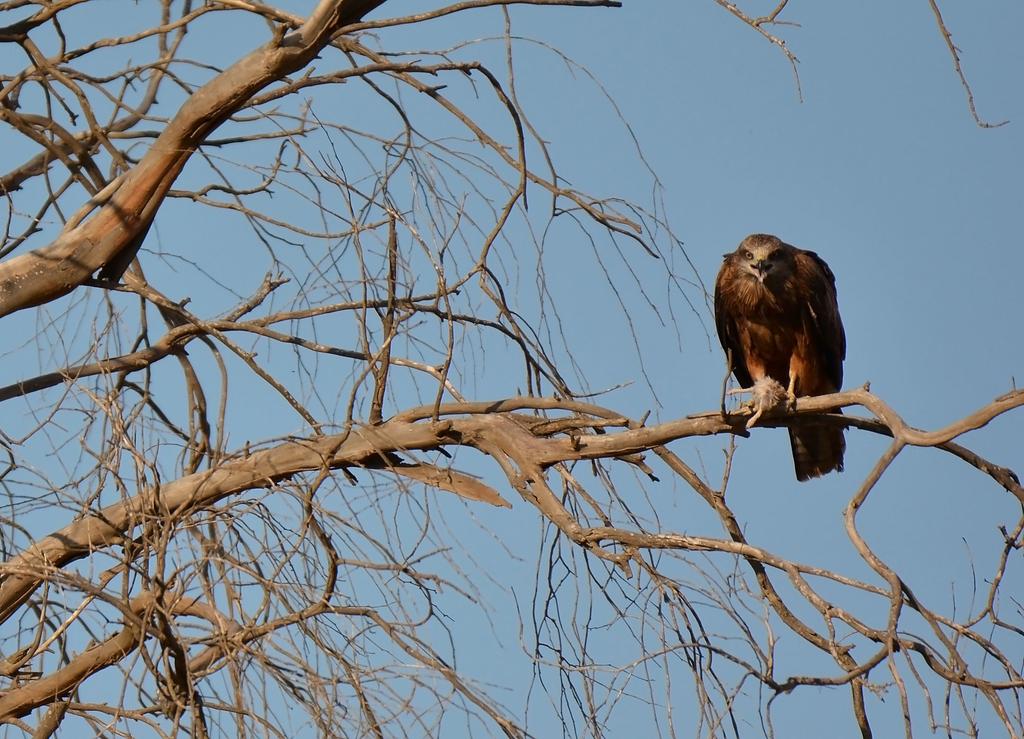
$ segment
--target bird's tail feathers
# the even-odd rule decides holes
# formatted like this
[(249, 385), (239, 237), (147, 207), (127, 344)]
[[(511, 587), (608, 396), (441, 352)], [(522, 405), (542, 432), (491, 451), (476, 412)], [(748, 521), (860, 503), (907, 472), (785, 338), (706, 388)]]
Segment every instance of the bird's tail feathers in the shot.
[[(845, 441), (843, 428), (825, 423), (806, 422), (797, 427), (790, 427), (789, 432), (796, 476), (799, 481), (804, 481), (813, 477), (818, 477), (833, 471), (843, 471)], [(841, 409), (836, 408), (832, 412), (841, 413)]]

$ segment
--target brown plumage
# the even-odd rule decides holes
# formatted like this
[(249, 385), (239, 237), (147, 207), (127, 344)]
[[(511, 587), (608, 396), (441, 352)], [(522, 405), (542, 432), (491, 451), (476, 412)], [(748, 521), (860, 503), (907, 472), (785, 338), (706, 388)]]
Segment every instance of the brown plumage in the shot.
[[(744, 239), (735, 252), (727, 254), (717, 277), (715, 291), (715, 316), (720, 341), (731, 361), (731, 370), (742, 387), (751, 388), (756, 382), (770, 378), (785, 387), (791, 399), (835, 392), (841, 388), (845, 353), (845, 335), (838, 307), (834, 275), (826, 263), (814, 252), (798, 249), (769, 234), (753, 234)], [(804, 423), (789, 429), (796, 476), (801, 481), (842, 469), (845, 444), (842, 428), (825, 424)]]

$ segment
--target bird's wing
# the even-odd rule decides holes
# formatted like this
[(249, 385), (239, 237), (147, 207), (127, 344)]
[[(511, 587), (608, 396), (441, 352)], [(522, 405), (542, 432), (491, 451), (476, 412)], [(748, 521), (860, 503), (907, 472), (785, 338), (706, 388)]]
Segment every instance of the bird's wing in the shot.
[(737, 328), (735, 313), (732, 306), (733, 294), (729, 286), (735, 278), (735, 269), (728, 258), (723, 264), (716, 280), (714, 303), (716, 326), (721, 344), (731, 362), (731, 369), (742, 387), (749, 387), (754, 384), (746, 366), (746, 358)]
[(805, 324), (809, 337), (816, 348), (829, 379), (837, 390), (842, 386), (843, 367), (846, 351), (845, 333), (839, 311), (836, 291), (834, 274), (824, 260), (812, 251), (798, 250), (795, 258), (797, 275), (806, 307)]

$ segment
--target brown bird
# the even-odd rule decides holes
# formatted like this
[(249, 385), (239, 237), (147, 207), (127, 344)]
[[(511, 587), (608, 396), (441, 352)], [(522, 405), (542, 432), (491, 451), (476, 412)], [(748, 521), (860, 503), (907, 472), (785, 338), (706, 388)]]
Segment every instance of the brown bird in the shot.
[[(754, 390), (757, 409), (754, 420), (774, 402), (771, 389), (765, 390), (766, 385), (782, 386), (792, 404), (798, 395), (811, 396), (836, 392), (841, 388), (846, 347), (845, 334), (838, 307), (834, 273), (816, 253), (796, 248), (769, 234), (752, 234), (744, 239), (734, 253), (726, 254), (715, 285), (715, 313), (718, 335), (729, 360), (730, 369), (742, 387)], [(805, 422), (789, 429), (796, 476), (801, 481), (843, 469), (845, 442), (842, 428), (822, 423)], [(770, 398), (766, 409), (764, 401), (766, 395)]]

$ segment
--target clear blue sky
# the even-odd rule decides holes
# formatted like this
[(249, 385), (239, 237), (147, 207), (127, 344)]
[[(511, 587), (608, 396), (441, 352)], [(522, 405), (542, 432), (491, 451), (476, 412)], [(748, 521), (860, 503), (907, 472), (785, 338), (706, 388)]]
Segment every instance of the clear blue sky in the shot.
[[(516, 48), (518, 98), (549, 147), (562, 175), (583, 191), (650, 202), (652, 190), (694, 269), (677, 252), (675, 268), (693, 284), (682, 295), (667, 288), (661, 267), (638, 250), (630, 259), (656, 304), (653, 311), (623, 282), (636, 339), (575, 230), (552, 230), (544, 260), (574, 358), (594, 390), (626, 384), (599, 402), (636, 418), (649, 409), (661, 421), (716, 408), (724, 365), (706, 297), (696, 283), (711, 286), (722, 256), (750, 232), (770, 232), (799, 247), (816, 250), (835, 271), (848, 342), (846, 387), (867, 383), (912, 424), (929, 429), (950, 423), (1024, 381), (1024, 360), (1019, 293), (1024, 266), (1021, 220), (1024, 209), (1024, 97), (1022, 93), (1024, 4), (1008, 1), (943, 7), (983, 118), (1010, 123), (987, 131), (976, 126), (927, 3), (826, 3), (795, 0), (785, 16), (801, 25), (779, 29), (800, 61), (801, 103), (785, 56), (711, 0), (684, 3), (627, 1), (623, 9), (513, 8), (513, 33), (546, 42), (585, 66), (612, 96), (661, 185), (656, 189), (632, 139), (592, 81), (526, 42)], [(1020, 511), (1013, 498), (978, 473), (936, 450), (909, 450), (885, 477), (862, 514), (863, 533), (923, 597), (947, 610), (971, 599), (971, 568), (987, 577), (1002, 538), (996, 527), (1015, 523)], [(872, 577), (843, 533), (842, 509), (886, 445), (877, 436), (848, 432), (847, 472), (799, 486), (794, 480), (785, 432), (762, 429), (739, 441), (729, 497), (752, 542), (794, 559), (835, 568), (856, 577)], [(451, 508), (449, 526), (475, 515), (516, 554), (513, 559), (469, 523), (463, 532), (494, 579), (479, 586), (495, 604), (490, 623), (475, 612), (452, 611), (453, 631), (473, 644), (459, 653), (461, 665), (516, 714), (532, 674), (517, 632), (517, 606), (529, 624), (540, 527), (534, 511), (504, 489), (514, 511)], [(786, 695), (775, 704), (776, 736), (855, 736), (846, 688)], [(428, 28), (384, 31), (409, 48), (434, 48), (503, 31), (500, 12), (489, 10), (440, 20)], [(681, 486), (650, 486), (663, 530), (721, 537), (721, 530)], [(1024, 418), (1020, 412), (966, 438), (964, 443), (997, 463), (1024, 470)], [(723, 439), (678, 441), (673, 450), (715, 481), (721, 475)], [(162, 215), (147, 250), (180, 251), (195, 243), (194, 224)], [(609, 736), (654, 736), (643, 705), (626, 697), (609, 721)], [(536, 683), (529, 694), (531, 727), (539, 737), (556, 736), (558, 708)], [(516, 395), (519, 379), (499, 366), (471, 386), (477, 399)], [(898, 697), (870, 703), (877, 736), (902, 735)], [(237, 35), (228, 42), (195, 41), (194, 56), (208, 49), (223, 64), (263, 39)], [(212, 269), (237, 270), (232, 233), (205, 233), (221, 250), (202, 253)], [(691, 736), (687, 674), (674, 676), (676, 736)], [(262, 407), (240, 408), (237, 441), (268, 416)], [(626, 663), (632, 643), (616, 648), (613, 622), (601, 650)], [(503, 67), (500, 43), (461, 53), (462, 58), (485, 52), (496, 71)], [(360, 110), (341, 99), (331, 115), (361, 125)], [(1006, 593), (1022, 593), (1024, 578), (1011, 566)], [(981, 735), (1000, 735), (989, 711), (981, 711)], [(751, 712), (740, 735), (758, 736), (761, 721)], [(531, 189), (531, 210), (541, 215), (550, 202)], [(928, 735), (922, 704), (915, 703), (915, 729)], [(804, 670), (798, 644), (787, 673)], [(531, 285), (530, 257), (524, 261), (521, 285)], [(34, 319), (26, 316), (13, 329), (31, 333)], [(278, 3), (302, 14), (312, 2)], [(706, 561), (728, 570), (732, 564), (720, 555)], [(750, 11), (768, 11), (776, 3), (760, 1)]]

